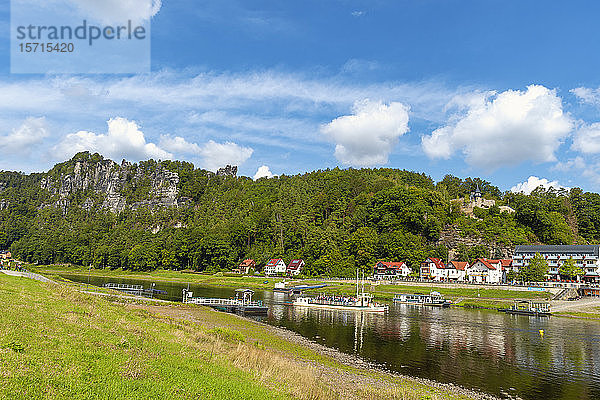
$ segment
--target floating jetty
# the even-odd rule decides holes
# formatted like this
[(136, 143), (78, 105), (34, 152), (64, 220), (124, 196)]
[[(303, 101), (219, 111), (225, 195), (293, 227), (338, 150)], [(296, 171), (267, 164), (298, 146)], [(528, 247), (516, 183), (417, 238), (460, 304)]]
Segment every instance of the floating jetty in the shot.
[(163, 294), (165, 295), (169, 293), (163, 290), (155, 289), (153, 284), (151, 288), (146, 289), (141, 285), (135, 285), (115, 283), (107, 283), (102, 287), (109, 289), (116, 290), (124, 293), (141, 296), (145, 295), (148, 296), (152, 296), (156, 294)]
[(551, 316), (550, 308), (550, 304), (545, 302), (537, 302), (524, 300), (520, 301), (516, 300), (514, 305), (506, 309), (500, 309), (497, 311), (504, 312), (510, 314), (520, 315), (539, 316)]
[(220, 298), (211, 298), (193, 297), (193, 293), (183, 288), (183, 303), (207, 306), (217, 310), (234, 313), (257, 314), (266, 314), (269, 308), (263, 305), (262, 301), (253, 301), (252, 298), (254, 291), (250, 289), (237, 289), (235, 292), (235, 298), (226, 299)]

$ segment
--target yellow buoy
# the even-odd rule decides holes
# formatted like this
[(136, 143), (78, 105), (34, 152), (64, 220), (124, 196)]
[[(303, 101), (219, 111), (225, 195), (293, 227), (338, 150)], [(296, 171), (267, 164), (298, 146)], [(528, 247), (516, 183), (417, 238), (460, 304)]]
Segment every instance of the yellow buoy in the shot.
[(544, 330), (540, 329), (539, 332), (539, 333), (542, 337), (544, 334)]

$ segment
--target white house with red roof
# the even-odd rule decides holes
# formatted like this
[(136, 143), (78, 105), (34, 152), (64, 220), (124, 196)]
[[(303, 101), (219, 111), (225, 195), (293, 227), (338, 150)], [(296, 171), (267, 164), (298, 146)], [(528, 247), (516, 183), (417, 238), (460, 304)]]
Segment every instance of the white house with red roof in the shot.
[(476, 260), (473, 264), (466, 268), (466, 274), (469, 282), (478, 283), (501, 283), (504, 281), (505, 273), (502, 260), (497, 260), (481, 258)]
[(289, 262), (287, 266), (286, 274), (289, 276), (296, 276), (300, 274), (305, 265), (305, 264), (304, 260), (300, 259), (294, 259)]
[(445, 266), (442, 260), (438, 258), (429, 257), (421, 263), (420, 271), (420, 275), (421, 279), (427, 279), (439, 281), (444, 280), (445, 276)]
[(454, 281), (461, 282), (466, 280), (466, 269), (470, 264), (467, 262), (455, 261), (453, 260), (445, 265), (444, 276), (448, 281)]
[(394, 279), (403, 278), (408, 276), (412, 273), (412, 269), (404, 262), (387, 262), (381, 261), (376, 263), (374, 267), (374, 279)]
[(270, 259), (268, 263), (265, 265), (264, 270), (265, 275), (282, 275), (286, 273), (286, 266), (283, 260), (284, 259)]

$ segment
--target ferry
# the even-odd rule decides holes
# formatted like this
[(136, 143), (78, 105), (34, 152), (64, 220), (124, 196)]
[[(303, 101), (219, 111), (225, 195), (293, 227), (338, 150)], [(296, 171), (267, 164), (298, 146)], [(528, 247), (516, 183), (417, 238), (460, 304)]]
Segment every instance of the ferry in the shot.
[(551, 316), (550, 308), (550, 304), (545, 302), (521, 301), (516, 300), (513, 306), (506, 309), (499, 309), (499, 311), (504, 312), (510, 314), (520, 315), (539, 316)]
[(418, 305), (427, 306), (444, 307), (448, 307), (451, 305), (451, 301), (444, 299), (442, 295), (438, 292), (433, 291), (428, 295), (418, 293), (416, 294), (396, 294), (393, 299), (394, 302), (399, 304)]
[(320, 295), (316, 297), (308, 297), (304, 296), (296, 298), (293, 302), (293, 306), (323, 309), (327, 309), (365, 312), (384, 313), (388, 310), (388, 306), (379, 304), (373, 301), (373, 295), (364, 291), (364, 277), (363, 275), (362, 290), (360, 293), (359, 288), (358, 271), (357, 273), (356, 296)]

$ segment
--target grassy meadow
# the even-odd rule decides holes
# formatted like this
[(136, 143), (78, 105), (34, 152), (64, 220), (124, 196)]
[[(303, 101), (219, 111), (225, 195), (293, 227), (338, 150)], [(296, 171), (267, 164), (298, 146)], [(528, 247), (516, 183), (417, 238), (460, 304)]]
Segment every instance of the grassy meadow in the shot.
[(448, 392), (414, 380), (343, 364), (304, 345), (287, 339), (269, 327), (233, 315), (217, 312), (201, 307), (172, 304), (139, 304), (112, 297), (97, 297), (77, 292), (73, 287), (57, 284), (47, 284), (0, 274), (0, 303), (4, 305), (0, 318), (0, 399), (191, 399), (377, 399), (381, 398), (415, 400), (468, 399), (458, 390)]

